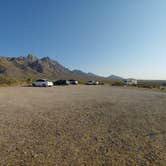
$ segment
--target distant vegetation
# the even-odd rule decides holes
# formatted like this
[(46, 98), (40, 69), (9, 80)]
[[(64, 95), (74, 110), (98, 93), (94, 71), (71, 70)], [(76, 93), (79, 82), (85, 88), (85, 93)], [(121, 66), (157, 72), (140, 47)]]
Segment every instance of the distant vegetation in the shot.
[[(130, 87), (135, 86), (133, 87), (143, 88), (156, 90), (160, 90), (164, 92), (166, 92), (166, 81), (162, 80), (164, 81), (160, 80), (138, 80), (138, 84), (136, 85), (127, 85)], [(109, 84), (111, 86), (123, 86), (121, 87), (125, 86), (125, 85), (124, 81), (110, 81), (105, 83)]]
[(162, 80), (164, 81), (160, 80), (140, 80), (138, 83), (138, 87), (147, 88), (151, 88), (149, 89), (156, 88), (161, 88), (162, 86), (166, 86), (166, 81)]
[(124, 86), (125, 85), (123, 81), (113, 81), (109, 84), (112, 86)]
[(30, 85), (32, 83), (33, 79), (32, 78), (20, 79), (13, 78), (7, 77), (0, 77), (0, 86), (7, 86), (22, 85)]

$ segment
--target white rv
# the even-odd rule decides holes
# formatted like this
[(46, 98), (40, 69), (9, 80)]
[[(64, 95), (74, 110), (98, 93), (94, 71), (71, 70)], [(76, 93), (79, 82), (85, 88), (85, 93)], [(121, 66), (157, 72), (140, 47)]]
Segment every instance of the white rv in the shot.
[(137, 85), (138, 83), (139, 82), (135, 79), (127, 79), (126, 81), (125, 79), (125, 84), (128, 85)]

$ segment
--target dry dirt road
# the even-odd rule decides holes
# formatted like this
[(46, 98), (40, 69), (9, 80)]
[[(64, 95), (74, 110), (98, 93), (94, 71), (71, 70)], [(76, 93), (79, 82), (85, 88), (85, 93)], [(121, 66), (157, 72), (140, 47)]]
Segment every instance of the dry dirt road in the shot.
[(66, 87), (39, 88), (25, 87), (12, 87), (0, 88), (0, 165), (5, 166), (77, 166), (84, 166), (137, 165), (166, 165), (166, 93), (154, 92), (147, 90), (124, 88), (101, 86), (70, 86)]

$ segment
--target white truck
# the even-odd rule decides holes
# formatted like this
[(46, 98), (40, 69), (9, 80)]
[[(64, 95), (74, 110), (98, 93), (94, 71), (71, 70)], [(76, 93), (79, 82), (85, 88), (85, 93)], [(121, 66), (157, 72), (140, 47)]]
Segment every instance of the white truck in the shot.
[(53, 82), (49, 81), (45, 79), (39, 79), (32, 83), (32, 86), (37, 87), (49, 87), (53, 86)]

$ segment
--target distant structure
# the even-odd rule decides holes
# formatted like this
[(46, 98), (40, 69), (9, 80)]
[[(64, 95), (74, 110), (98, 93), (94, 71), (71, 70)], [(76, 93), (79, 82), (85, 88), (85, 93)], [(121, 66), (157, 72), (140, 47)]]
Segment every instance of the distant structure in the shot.
[(137, 85), (138, 83), (139, 82), (135, 79), (128, 79), (124, 81), (126, 85)]

